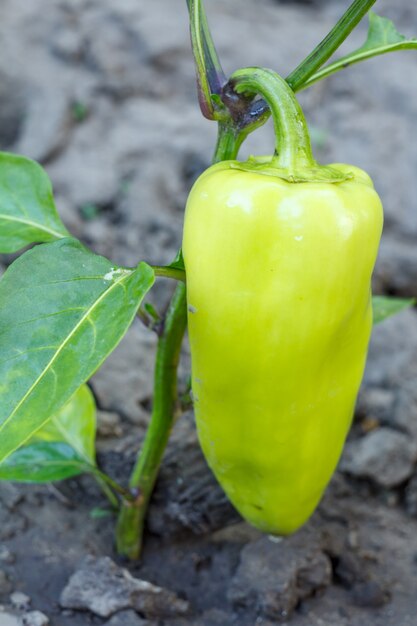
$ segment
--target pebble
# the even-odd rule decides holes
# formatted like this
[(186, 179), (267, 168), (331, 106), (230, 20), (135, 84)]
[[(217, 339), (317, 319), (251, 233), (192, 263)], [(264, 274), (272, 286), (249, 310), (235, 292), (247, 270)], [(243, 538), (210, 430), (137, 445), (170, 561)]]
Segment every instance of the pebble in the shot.
[(299, 602), (331, 584), (332, 570), (329, 557), (321, 550), (319, 538), (305, 527), (298, 533), (277, 543), (271, 542), (267, 536), (246, 545), (241, 552), (241, 561), (229, 589), (228, 598), (237, 608), (241, 607), (255, 609), (259, 615), (275, 620), (288, 619)]
[(370, 479), (380, 486), (388, 488), (396, 487), (408, 479), (413, 473), (414, 464), (417, 459), (417, 448), (416, 443), (403, 433), (384, 427), (370, 432), (360, 439), (351, 441), (347, 443), (340, 465), (341, 470), (355, 477)]
[(88, 610), (101, 617), (109, 617), (124, 609), (133, 609), (141, 613), (147, 618), (163, 618), (174, 617), (187, 614), (190, 608), (189, 603), (179, 598), (175, 593), (140, 579), (135, 578), (125, 569), (119, 567), (108, 557), (97, 558), (89, 555), (82, 563), (80, 567), (71, 577), (60, 598), (60, 603), (63, 608), (82, 610)]
[(49, 626), (50, 622), (48, 617), (43, 613), (37, 610), (31, 611), (22, 616), (21, 620), (22, 626)]
[(118, 437), (122, 436), (123, 432), (121, 424), (121, 419), (118, 413), (109, 411), (105, 411), (99, 410), (97, 413), (97, 432), (99, 436), (104, 437)]
[(147, 620), (144, 620), (138, 616), (136, 612), (132, 610), (124, 611), (118, 613), (109, 620), (102, 626), (156, 626), (155, 622), (153, 624)]
[(14, 615), (0, 610), (0, 625), (3, 626), (22, 626), (21, 621), (18, 617)]
[(14, 591), (10, 596), (10, 601), (12, 606), (20, 610), (26, 610), (29, 608), (31, 601), (30, 597), (24, 593), (19, 591)]

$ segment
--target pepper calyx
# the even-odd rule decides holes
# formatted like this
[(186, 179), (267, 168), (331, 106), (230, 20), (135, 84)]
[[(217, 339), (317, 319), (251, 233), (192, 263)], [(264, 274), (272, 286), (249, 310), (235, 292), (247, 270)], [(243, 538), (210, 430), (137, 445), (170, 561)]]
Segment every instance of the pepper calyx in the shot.
[(295, 170), (281, 167), (276, 162), (276, 157), (258, 157), (250, 156), (248, 160), (244, 162), (234, 161), (229, 161), (229, 167), (232, 169), (280, 178), (290, 183), (341, 183), (354, 178), (354, 174), (350, 172), (343, 172), (331, 166), (324, 166), (317, 164), (313, 166), (303, 167), (297, 167)]

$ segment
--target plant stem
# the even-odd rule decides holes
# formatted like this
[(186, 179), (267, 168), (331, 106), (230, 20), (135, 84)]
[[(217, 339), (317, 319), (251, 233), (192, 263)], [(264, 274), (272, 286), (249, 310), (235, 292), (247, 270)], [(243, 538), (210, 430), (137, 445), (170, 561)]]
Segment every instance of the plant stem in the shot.
[(124, 500), (116, 529), (116, 541), (119, 554), (135, 559), (140, 555), (144, 524), (148, 506), (174, 420), (177, 402), (177, 371), (182, 341), (186, 326), (186, 289), (184, 284), (178, 284), (175, 291), (167, 312), (162, 333), (158, 343), (154, 380), (154, 394), (152, 416), (141, 451), (134, 466), (130, 481), (131, 492), (137, 496), (133, 502)]
[(275, 166), (293, 172), (302, 167), (313, 167), (317, 165), (313, 157), (310, 139), (306, 121), (301, 108), (292, 90), (286, 81), (272, 70), (262, 68), (252, 67), (236, 71), (230, 78), (230, 84), (237, 93), (260, 95), (267, 101), (272, 114), (275, 133)]
[(220, 94), (222, 87), (227, 81), (214, 45), (208, 25), (203, 3), (203, 0), (187, 0), (187, 4), (190, 17), (190, 28), (192, 48), (196, 69), (199, 101), (201, 110), (206, 119), (217, 120), (222, 118), (222, 112), (218, 108), (212, 98), (212, 94)]
[(305, 89), (319, 81), (341, 70), (343, 70), (353, 65), (368, 59), (389, 53), (394, 51), (414, 49), (417, 49), (417, 40), (409, 40), (407, 41), (394, 43), (389, 45), (385, 44), (380, 47), (372, 48), (364, 50), (360, 49), (327, 65), (316, 72), (305, 82), (301, 85), (300, 89)]
[[(177, 369), (182, 341), (186, 326), (186, 288), (183, 283), (179, 283), (171, 300), (165, 320), (163, 331), (158, 343), (154, 380), (154, 402), (150, 424), (142, 447), (132, 472), (130, 482), (131, 494), (136, 496), (135, 501), (123, 500), (116, 528), (116, 544), (118, 553), (131, 559), (137, 559), (141, 553), (144, 525), (149, 503), (175, 417), (177, 402)], [(219, 124), (218, 140), (212, 163), (223, 160), (234, 159), (244, 138), (237, 130), (227, 125)]]
[(174, 268), (167, 266), (152, 266), (156, 276), (161, 277), (171, 278), (175, 280), (180, 281), (185, 283), (185, 272), (182, 270)]
[(339, 47), (374, 4), (377, 0), (354, 0), (354, 1), (337, 23), (327, 35), (313, 51), (299, 64), (295, 70), (288, 75), (286, 79), (288, 83), (294, 91), (301, 89), (303, 85), (333, 54)]
[(100, 476), (93, 473), (94, 477), (95, 478), (103, 493), (107, 498), (111, 506), (114, 511), (118, 511), (119, 507), (119, 500), (107, 483), (103, 480)]
[[(114, 492), (125, 499), (134, 501), (134, 496), (130, 492), (130, 491), (119, 484), (109, 476), (103, 472), (99, 469), (95, 467), (95, 468), (90, 470), (94, 476), (101, 486), (104, 492), (112, 503), (116, 505), (116, 508), (119, 508), (119, 504), (117, 499), (114, 494)], [(112, 499), (109, 495), (109, 490), (113, 497)]]
[(218, 136), (217, 143), (212, 162), (217, 163), (221, 161), (235, 159), (242, 143), (246, 137), (246, 133), (240, 132), (231, 121), (226, 123), (220, 122), (218, 124)]

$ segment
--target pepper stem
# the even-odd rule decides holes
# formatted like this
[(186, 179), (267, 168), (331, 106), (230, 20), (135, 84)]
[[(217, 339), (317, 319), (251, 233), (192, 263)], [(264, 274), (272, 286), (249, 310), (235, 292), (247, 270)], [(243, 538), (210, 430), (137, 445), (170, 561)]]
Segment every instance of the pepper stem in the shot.
[(270, 175), (274, 175), (290, 182), (324, 182), (335, 183), (342, 182), (352, 177), (349, 173), (345, 174), (331, 167), (319, 165), (313, 157), (310, 137), (305, 117), (292, 89), (284, 79), (272, 70), (256, 67), (249, 67), (237, 71), (232, 75), (228, 84), (237, 94), (243, 94), (246, 98), (260, 96), (265, 99), (270, 109), (273, 118), (275, 133), (275, 155), (268, 164), (263, 160), (250, 159), (247, 163), (235, 165), (234, 167), (250, 171), (256, 171)]
[(231, 77), (230, 82), (236, 92), (257, 95), (261, 95), (269, 105), (273, 118), (275, 133), (275, 152), (274, 165), (279, 168), (285, 169), (292, 172), (304, 167), (315, 167), (317, 164), (313, 157), (310, 138), (306, 121), (302, 110), (292, 90), (284, 79), (272, 70), (254, 67), (237, 70)]

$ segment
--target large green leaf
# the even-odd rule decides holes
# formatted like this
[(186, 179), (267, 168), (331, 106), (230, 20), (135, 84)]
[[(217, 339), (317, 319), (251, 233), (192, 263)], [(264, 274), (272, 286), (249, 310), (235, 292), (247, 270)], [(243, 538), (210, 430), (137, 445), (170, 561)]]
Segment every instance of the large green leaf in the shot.
[(31, 243), (44, 242), (50, 242), (68, 236), (68, 232), (60, 220), (55, 207), (50, 180), (40, 165), (24, 157), (7, 153), (0, 153), (0, 253), (9, 253), (14, 252)]
[(328, 76), (351, 65), (376, 56), (399, 50), (413, 49), (417, 49), (417, 39), (411, 38), (407, 38), (398, 32), (393, 22), (370, 11), (369, 14), (369, 28), (367, 38), (365, 42), (360, 48), (328, 65), (318, 71), (309, 78), (299, 89), (303, 89)]
[(83, 385), (55, 416), (48, 421), (27, 443), (12, 454), (0, 465), (0, 480), (8, 480), (20, 482), (47, 482), (60, 480), (78, 475), (83, 472), (95, 470), (95, 448), (96, 416), (95, 399), (87, 386)]
[(415, 304), (415, 299), (404, 299), (385, 296), (373, 296), (372, 300), (374, 325), (378, 324), (388, 318)]
[(64, 239), (56, 242), (35, 247), (23, 255), (8, 268), (0, 282), (0, 462), (25, 442), (53, 415), (66, 403), (81, 385), (89, 379), (122, 338), (130, 325), (144, 296), (153, 284), (155, 272), (143, 262), (135, 269), (116, 268), (105, 258), (95, 255), (74, 239)]

